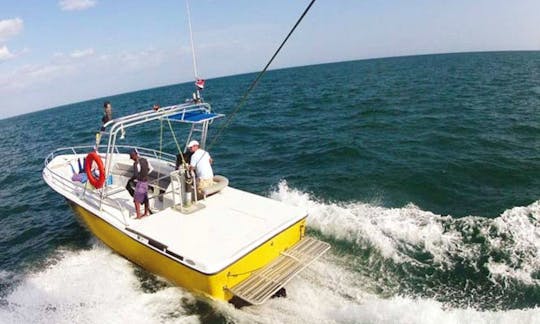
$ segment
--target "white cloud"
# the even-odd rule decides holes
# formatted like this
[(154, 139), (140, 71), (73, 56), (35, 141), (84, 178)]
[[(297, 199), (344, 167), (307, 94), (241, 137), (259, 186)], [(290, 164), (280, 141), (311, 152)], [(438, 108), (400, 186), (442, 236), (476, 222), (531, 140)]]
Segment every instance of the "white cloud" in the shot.
[(72, 67), (68, 65), (43, 65), (39, 66), (28, 66), (22, 69), (22, 71), (25, 75), (31, 79), (39, 79), (43, 81), (48, 82), (72, 69)]
[(14, 56), (5, 45), (1, 47), (0, 48), (0, 62), (6, 60), (13, 58)]
[(19, 18), (13, 18), (15, 19), (10, 19), (0, 20), (0, 41), (4, 41), (18, 34), (23, 28), (23, 20)]
[(113, 62), (114, 61), (125, 69), (128, 70), (143, 70), (148, 68), (155, 67), (161, 65), (166, 55), (166, 51), (153, 49), (151, 47), (150, 49), (138, 50), (140, 51), (123, 52), (116, 54), (112, 56), (102, 56), (101, 59), (106, 60)]
[(70, 57), (75, 59), (82, 58), (94, 55), (95, 53), (94, 49), (92, 48), (87, 48), (89, 49), (80, 50), (76, 50), (71, 53), (70, 52)]
[(6, 92), (16, 90), (27, 90), (32, 86), (41, 84), (42, 85), (47, 84), (58, 78), (61, 78), (74, 72), (73, 66), (67, 65), (48, 64), (50, 65), (28, 65), (24, 66), (5, 74), (0, 75), (0, 88), (2, 88), (0, 94), (4, 95), (4, 91)]
[[(98, 56), (93, 48), (79, 50), (75, 50), (67, 54), (60, 52), (54, 53), (50, 61), (45, 64), (26, 65), (12, 70), (8, 73), (0, 74), (0, 98), (9, 92), (18, 91), (27, 91), (53, 83), (71, 83), (73, 79), (81, 78), (99, 80), (100, 76), (114, 70), (116, 75), (128, 75), (142, 71), (151, 71), (161, 66), (166, 57), (172, 55), (169, 52), (152, 49), (146, 49), (138, 51), (117, 53), (113, 53)], [(3, 55), (4, 49), (0, 46), (0, 59)], [(9, 52), (6, 47), (7, 54)]]
[(94, 0), (61, 0), (57, 3), (63, 11), (68, 11), (85, 10), (95, 6), (98, 2)]

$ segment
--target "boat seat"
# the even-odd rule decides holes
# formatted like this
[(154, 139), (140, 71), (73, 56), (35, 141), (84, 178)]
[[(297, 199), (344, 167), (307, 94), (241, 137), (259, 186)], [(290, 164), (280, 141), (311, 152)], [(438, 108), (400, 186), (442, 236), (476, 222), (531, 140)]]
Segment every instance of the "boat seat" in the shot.
[[(127, 163), (117, 162), (113, 168), (112, 174), (115, 176), (124, 177), (127, 179), (131, 178), (133, 174), (133, 165)], [(148, 181), (151, 186), (156, 184), (156, 179), (160, 179), (158, 180), (157, 185), (162, 188), (168, 188), (170, 181), (170, 177), (164, 177), (163, 178), (164, 174), (159, 174), (155, 168), (148, 176), (149, 181)], [(124, 186), (127, 184), (127, 180), (122, 182)]]
[(213, 185), (209, 187), (202, 190), (204, 198), (205, 197), (206, 197), (216, 193), (220, 191), (224, 188), (228, 186), (229, 182), (229, 181), (226, 177), (219, 175), (215, 175), (213, 179), (214, 183)]

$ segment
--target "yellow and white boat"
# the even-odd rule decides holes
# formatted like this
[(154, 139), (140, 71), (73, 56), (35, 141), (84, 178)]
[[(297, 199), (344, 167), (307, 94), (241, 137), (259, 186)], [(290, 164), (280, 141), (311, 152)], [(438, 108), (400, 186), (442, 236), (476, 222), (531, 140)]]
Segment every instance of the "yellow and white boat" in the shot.
[[(216, 299), (230, 301), (234, 296), (250, 304), (261, 304), (274, 295), (293, 277), (329, 248), (329, 244), (305, 236), (307, 214), (305, 210), (228, 186), (228, 180), (221, 176), (215, 176), (216, 185), (197, 197), (195, 185), (186, 184), (187, 167), (181, 166), (177, 171), (175, 155), (148, 148), (136, 147), (140, 155), (146, 158), (153, 167), (150, 177), (149, 197), (152, 215), (138, 219), (130, 218), (135, 212), (133, 200), (125, 188), (126, 184), (132, 173), (132, 164), (128, 152), (134, 147), (117, 145), (117, 139), (132, 127), (156, 121), (167, 123), (175, 122), (189, 125), (191, 129), (185, 140), (186, 144), (197, 134), (204, 149), (209, 123), (223, 116), (212, 112), (209, 104), (192, 102), (143, 112), (111, 120), (105, 126), (104, 137), (108, 137), (108, 144), (99, 147), (100, 154), (91, 147), (70, 147), (57, 149), (45, 159), (43, 178), (51, 188), (66, 198), (76, 213), (94, 235), (119, 254), (151, 272), (163, 277), (177, 285)], [(85, 175), (100, 183), (96, 187), (82, 182), (76, 171), (85, 158), (96, 160), (99, 174), (92, 170), (92, 161), (86, 161), (89, 167)]]

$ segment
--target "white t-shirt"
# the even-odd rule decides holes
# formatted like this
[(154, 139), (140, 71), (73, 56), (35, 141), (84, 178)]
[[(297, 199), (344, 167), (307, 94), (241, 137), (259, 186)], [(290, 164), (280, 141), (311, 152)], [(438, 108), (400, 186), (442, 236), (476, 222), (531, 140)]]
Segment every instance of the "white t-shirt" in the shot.
[(190, 165), (195, 167), (196, 174), (199, 179), (213, 179), (214, 176), (212, 168), (210, 164), (210, 157), (209, 153), (204, 150), (199, 148), (195, 151), (191, 157)]

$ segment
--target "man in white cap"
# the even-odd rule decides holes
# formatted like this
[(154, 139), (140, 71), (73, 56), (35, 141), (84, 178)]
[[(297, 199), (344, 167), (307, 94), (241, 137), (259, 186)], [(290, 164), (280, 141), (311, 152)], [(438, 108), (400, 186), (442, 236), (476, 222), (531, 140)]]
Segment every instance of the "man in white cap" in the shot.
[(200, 148), (199, 141), (193, 140), (188, 143), (188, 148), (192, 154), (190, 162), (190, 169), (195, 170), (197, 178), (197, 188), (200, 193), (202, 190), (209, 187), (213, 185), (213, 180), (214, 174), (211, 166), (212, 160), (209, 153), (204, 150)]

